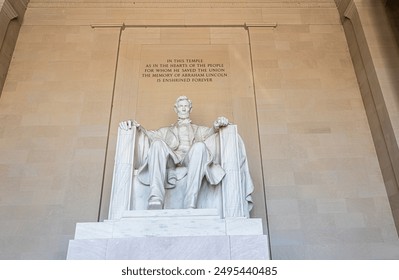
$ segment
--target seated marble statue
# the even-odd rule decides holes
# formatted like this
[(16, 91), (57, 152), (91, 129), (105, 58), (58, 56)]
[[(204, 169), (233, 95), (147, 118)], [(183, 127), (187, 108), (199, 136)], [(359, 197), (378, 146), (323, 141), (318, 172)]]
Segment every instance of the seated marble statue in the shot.
[(218, 132), (220, 128), (229, 125), (228, 119), (224, 117), (219, 117), (213, 124), (212, 128), (191, 124), (190, 115), (192, 108), (192, 102), (185, 96), (180, 96), (176, 101), (174, 109), (177, 114), (178, 119), (176, 123), (168, 127), (164, 127), (157, 130), (147, 130), (136, 121), (125, 121), (120, 123), (120, 128), (124, 130), (128, 130), (135, 127), (150, 139), (150, 144), (147, 155), (142, 165), (139, 169), (138, 178), (141, 183), (150, 187), (150, 191), (148, 203), (148, 209), (162, 209), (165, 197), (165, 188), (173, 188), (176, 181), (186, 176), (186, 186), (184, 192), (184, 208), (197, 208), (198, 195), (204, 178), (208, 181), (210, 185), (218, 185), (226, 174), (221, 166), (214, 161), (214, 156), (205, 143), (206, 139)]

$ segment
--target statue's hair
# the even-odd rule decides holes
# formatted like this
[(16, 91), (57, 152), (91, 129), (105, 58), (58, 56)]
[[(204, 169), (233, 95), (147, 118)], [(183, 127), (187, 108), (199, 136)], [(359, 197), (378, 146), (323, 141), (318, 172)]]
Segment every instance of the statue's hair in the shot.
[(189, 102), (190, 108), (192, 108), (192, 101), (186, 96), (180, 96), (176, 99), (175, 106), (177, 109), (178, 102), (185, 100)]

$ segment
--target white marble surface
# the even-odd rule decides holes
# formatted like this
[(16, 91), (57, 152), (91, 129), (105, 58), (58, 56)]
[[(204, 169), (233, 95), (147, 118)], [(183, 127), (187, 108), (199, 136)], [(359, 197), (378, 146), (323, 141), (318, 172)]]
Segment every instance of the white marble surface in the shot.
[(76, 230), (75, 239), (69, 242), (68, 259), (189, 259), (268, 259), (269, 255), (267, 235), (263, 235), (262, 219), (250, 219), (241, 217), (221, 218), (217, 209), (179, 209), (177, 210), (148, 210), (124, 212), (124, 218), (117, 220), (109, 220), (97, 223), (78, 223)]
[(262, 223), (261, 219), (251, 218), (252, 219), (240, 218), (227, 218), (225, 219), (226, 225), (226, 234), (229, 235), (263, 235), (263, 230)]
[(217, 209), (167, 209), (163, 210), (143, 210), (125, 211), (123, 214), (122, 219), (127, 218), (139, 218), (160, 217), (196, 217), (200, 216), (207, 217), (219, 218), (219, 214)]
[(101, 223), (77, 223), (75, 233), (75, 239), (89, 239), (104, 238), (108, 238), (112, 237), (112, 235), (114, 227), (114, 223), (112, 222), (105, 222)]
[(240, 163), (241, 163), (238, 152), (231, 152), (238, 150), (237, 127), (235, 126), (231, 126), (227, 129), (223, 129), (220, 133), (221, 147), (221, 163), (226, 173), (226, 175), (222, 182), (222, 186), (223, 216), (226, 217), (249, 217), (249, 211), (246, 204), (244, 190), (242, 190), (240, 168)]
[(112, 188), (108, 219), (119, 219), (124, 211), (130, 208), (133, 179), (134, 161), (134, 154), (136, 133), (136, 129), (128, 130), (124, 130), (120, 128), (118, 130), (118, 138), (115, 155), (115, 162), (113, 175)]
[(128, 260), (230, 260), (265, 260), (269, 259), (267, 236), (262, 235), (240, 236), (191, 236), (169, 237), (142, 237), (103, 239), (95, 240), (74, 240), (69, 243), (68, 260), (89, 259)]
[(220, 219), (194, 219), (196, 220), (185, 218), (170, 218), (164, 219), (151, 218), (147, 219), (141, 219), (140, 223), (137, 220), (131, 221), (126, 220), (114, 222), (113, 237), (115, 238), (119, 238), (135, 236), (192, 236), (215, 235), (225, 235), (225, 222)]
[(102, 260), (106, 259), (106, 253), (109, 239), (93, 239), (89, 240), (71, 240), (69, 243), (67, 258), (69, 260)]
[(154, 210), (132, 211), (125, 213), (125, 218), (118, 220), (109, 220), (101, 223), (78, 223), (76, 228), (75, 239), (115, 238), (120, 238), (150, 236), (198, 236), (211, 235), (215, 236), (222, 235), (263, 235), (262, 223), (261, 219), (234, 218), (228, 218), (224, 219), (220, 218), (217, 209), (180, 209), (178, 210)]
[(111, 240), (107, 249), (107, 259), (114, 259), (118, 260), (125, 259), (135, 259), (148, 260), (152, 259), (163, 260), (169, 260), (173, 259), (177, 260), (210, 259), (230, 259), (229, 240), (224, 236), (216, 236), (210, 237), (206, 236), (200, 237), (196, 236), (194, 237), (148, 237), (140, 238), (118, 239)]
[(255, 260), (270, 259), (270, 254), (268, 248), (269, 248), (268, 239), (266, 235), (250, 235), (252, 236), (244, 235), (239, 235), (235, 236), (230, 236), (230, 254), (231, 252), (230, 258), (233, 260)]

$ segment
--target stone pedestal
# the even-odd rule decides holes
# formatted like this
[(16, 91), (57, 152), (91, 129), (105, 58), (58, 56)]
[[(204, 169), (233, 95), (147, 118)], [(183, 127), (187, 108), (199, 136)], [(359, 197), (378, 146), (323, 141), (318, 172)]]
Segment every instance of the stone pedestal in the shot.
[(98, 223), (78, 223), (76, 228), (75, 239), (70, 241), (68, 251), (67, 259), (112, 259), (116, 260), (131, 259), (148, 259), (171, 260), (184, 259), (188, 260), (197, 259), (269, 259), (269, 253), (267, 236), (263, 234), (261, 219), (235, 218), (221, 219), (216, 209), (186, 209), (182, 210), (158, 210), (128, 211), (124, 213), (122, 218), (118, 220), (111, 220)]

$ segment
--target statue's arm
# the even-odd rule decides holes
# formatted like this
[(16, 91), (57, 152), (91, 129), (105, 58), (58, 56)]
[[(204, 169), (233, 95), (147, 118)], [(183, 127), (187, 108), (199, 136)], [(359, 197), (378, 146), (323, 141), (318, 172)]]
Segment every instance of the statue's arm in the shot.
[(140, 124), (137, 121), (133, 120), (126, 120), (128, 121), (123, 121), (119, 123), (119, 127), (124, 130), (130, 130), (134, 127), (135, 127), (140, 131), (144, 133), (150, 140), (153, 140), (154, 136), (154, 132), (152, 131), (148, 131)]

